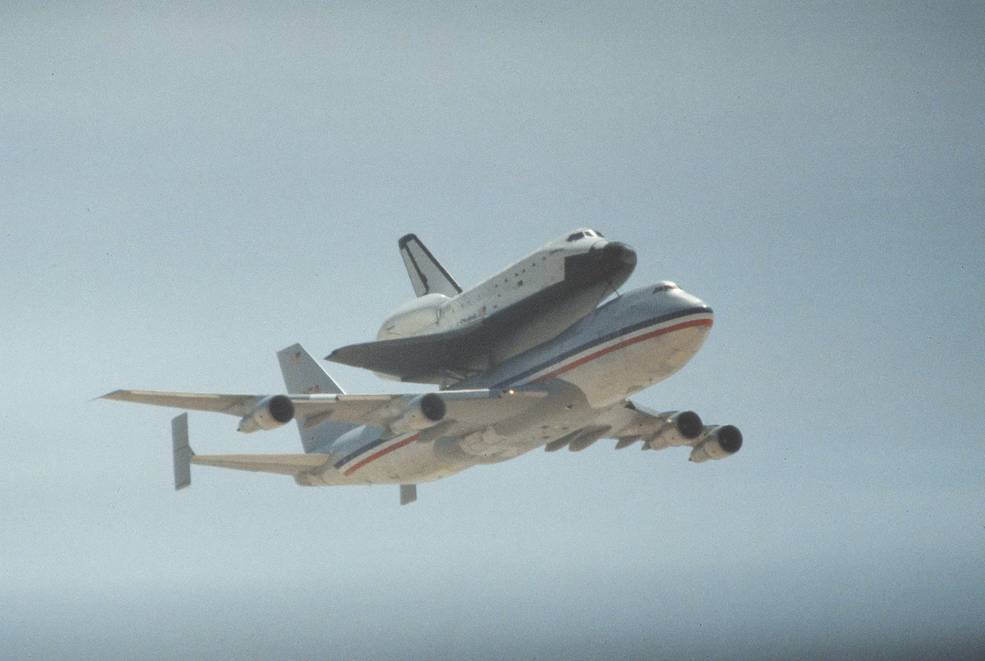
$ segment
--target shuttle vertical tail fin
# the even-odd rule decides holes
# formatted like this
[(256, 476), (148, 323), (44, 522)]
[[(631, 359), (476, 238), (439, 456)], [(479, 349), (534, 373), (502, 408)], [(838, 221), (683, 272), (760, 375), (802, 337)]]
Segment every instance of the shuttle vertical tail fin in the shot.
[(416, 295), (420, 297), (428, 294), (439, 293), (451, 297), (461, 293), (462, 289), (425, 246), (414, 234), (406, 234), (398, 242), (400, 252)]
[[(315, 393), (340, 394), (344, 392), (338, 385), (300, 344), (295, 344), (278, 352), (278, 358), (288, 393), (295, 394), (311, 394)], [(310, 453), (325, 449), (336, 439), (357, 425), (335, 422), (328, 420), (313, 424), (305, 417), (297, 417), (297, 423), (305, 452)]]

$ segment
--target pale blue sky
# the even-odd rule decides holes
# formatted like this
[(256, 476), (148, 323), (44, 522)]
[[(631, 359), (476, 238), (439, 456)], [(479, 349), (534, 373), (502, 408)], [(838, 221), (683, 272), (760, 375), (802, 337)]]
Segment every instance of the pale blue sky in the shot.
[[(937, 650), (973, 657), (985, 650), (985, 376), (985, 10), (981, 3), (707, 3), (696, 7), (662, 3), (416, 4), (371, 8), (356, 4), (190, 7), (8, 3), (0, 11), (0, 371), (5, 377), (0, 522), (0, 656), (396, 658), (681, 656), (762, 657), (914, 654)], [(717, 323), (703, 351), (679, 374), (635, 398), (656, 409), (694, 408), (707, 420), (741, 426), (747, 445), (731, 460), (690, 466), (685, 451), (615, 453), (607, 441), (579, 453), (539, 453), (423, 486), (418, 504), (400, 509), (394, 487), (300, 489), (289, 478), (197, 469), (189, 492), (171, 491), (169, 411), (88, 400), (117, 387), (274, 392), (283, 389), (273, 352), (299, 340), (317, 356), (373, 336), (384, 315), (413, 295), (395, 247), (398, 236), (414, 230), (465, 286), (476, 282), (555, 236), (582, 225), (635, 246), (641, 260), (628, 288), (671, 278), (715, 307)], [(201, 452), (292, 452), (301, 448), (294, 427), (243, 438), (231, 418), (191, 414), (192, 445)], [(329, 368), (350, 391), (385, 392), (402, 387), (350, 368)]]

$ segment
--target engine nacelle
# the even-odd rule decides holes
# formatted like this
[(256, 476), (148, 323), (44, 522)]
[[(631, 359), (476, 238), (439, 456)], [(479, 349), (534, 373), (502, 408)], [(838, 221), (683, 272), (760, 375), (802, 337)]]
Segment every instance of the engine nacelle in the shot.
[(697, 463), (709, 460), (716, 460), (725, 458), (737, 452), (742, 446), (743, 438), (739, 429), (732, 425), (710, 427), (702, 438), (701, 442), (695, 446), (690, 455), (690, 461)]
[(286, 395), (274, 395), (264, 399), (247, 415), (242, 418), (237, 430), (244, 433), (250, 433), (262, 430), (269, 430), (277, 428), (291, 421), (294, 416), (294, 405)]
[(654, 449), (659, 449), (672, 446), (690, 445), (692, 441), (700, 436), (705, 429), (699, 415), (692, 411), (681, 411), (668, 414), (664, 425), (652, 436), (646, 442), (647, 447)]
[(391, 432), (398, 434), (424, 430), (434, 426), (443, 420), (447, 411), (446, 403), (438, 393), (427, 393), (412, 400), (406, 409), (388, 425)]

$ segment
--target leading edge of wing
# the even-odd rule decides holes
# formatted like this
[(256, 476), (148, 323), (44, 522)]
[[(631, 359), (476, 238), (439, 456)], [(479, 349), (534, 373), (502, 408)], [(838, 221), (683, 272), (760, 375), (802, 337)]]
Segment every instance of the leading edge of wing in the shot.
[[(385, 427), (407, 410), (411, 403), (427, 393), (406, 394), (287, 394), (294, 407), (295, 416), (309, 426), (328, 419), (340, 422)], [(449, 390), (436, 393), (446, 405), (447, 419), (457, 421), (468, 427), (474, 424), (488, 424), (514, 414), (530, 405), (535, 400), (548, 395), (543, 389), (526, 387), (506, 390)], [(183, 409), (223, 413), (238, 416), (248, 416), (267, 396), (261, 395), (191, 393), (138, 390), (116, 390), (101, 398)]]
[(247, 416), (263, 397), (255, 395), (230, 394), (193, 393), (119, 389), (103, 395), (99, 399), (114, 400), (191, 410), (209, 411), (239, 416)]

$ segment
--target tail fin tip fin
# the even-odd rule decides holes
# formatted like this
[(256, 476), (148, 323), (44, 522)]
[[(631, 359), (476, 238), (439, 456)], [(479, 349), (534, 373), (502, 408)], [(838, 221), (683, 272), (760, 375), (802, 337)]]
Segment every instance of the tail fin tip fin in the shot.
[(186, 488), (191, 485), (190, 465), (194, 452), (190, 449), (187, 417), (187, 413), (183, 413), (172, 419), (172, 433), (174, 482), (176, 491)]
[(400, 238), (398, 242), (399, 251), (403, 260), (416, 295), (420, 297), (428, 294), (437, 293), (452, 297), (462, 292), (461, 288), (454, 279), (437, 260), (415, 234), (407, 234)]

